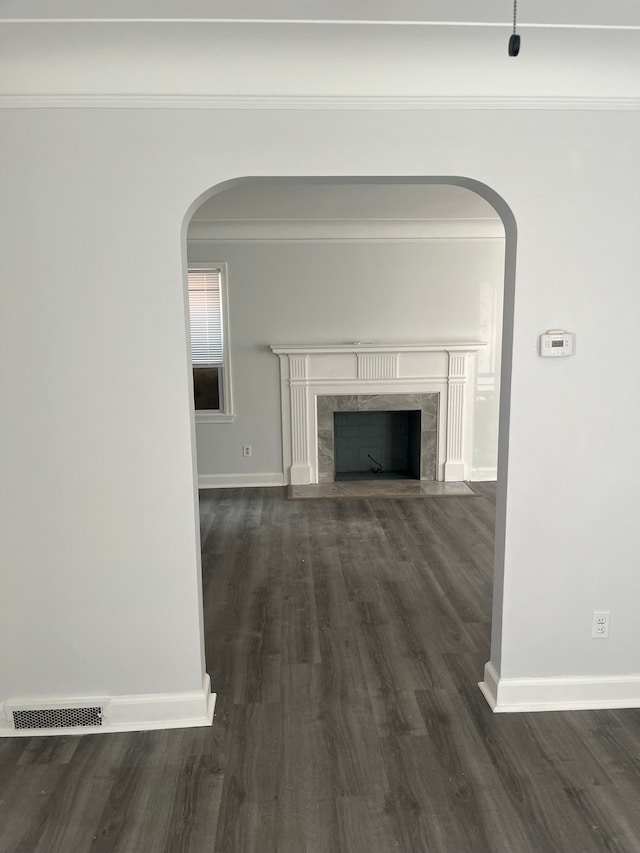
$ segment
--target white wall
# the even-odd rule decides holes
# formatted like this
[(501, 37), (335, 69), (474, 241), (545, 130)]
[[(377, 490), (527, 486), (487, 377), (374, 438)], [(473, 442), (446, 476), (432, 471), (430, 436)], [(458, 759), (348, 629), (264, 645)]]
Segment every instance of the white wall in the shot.
[[(235, 423), (197, 424), (198, 472), (203, 476), (240, 474), (237, 483), (250, 474), (283, 474), (282, 461), (279, 362), (269, 349), (270, 344), (303, 343), (334, 343), (356, 341), (404, 342), (434, 340), (484, 340), (490, 343), (477, 364), (483, 391), (476, 392), (473, 468), (496, 471), (497, 457), (499, 358), (502, 294), (504, 278), (504, 240), (437, 240), (421, 242), (365, 242), (241, 243), (206, 242), (203, 238), (187, 247), (190, 262), (228, 262), (228, 273), (234, 397), (237, 414)], [(242, 458), (242, 445), (252, 444), (252, 458)]]
[[(201, 639), (198, 525), (193, 490), (191, 435), (180, 238), (181, 200), (152, 221), (124, 224), (113, 215), (136, 182), (136, 146), (111, 138), (117, 127), (108, 116), (5, 112), (2, 117), (4, 149), (0, 224), (7, 250), (1, 257), (2, 421), (2, 593), (0, 698), (188, 693), (203, 689), (204, 658)], [(157, 165), (150, 167), (143, 196), (127, 209), (164, 206), (162, 182), (155, 181)], [(156, 247), (171, 245), (170, 258)]]
[[(503, 477), (507, 467), (504, 573), (495, 578), (503, 608), (494, 625), (493, 659), (502, 677), (597, 676), (617, 678), (638, 673), (640, 565), (635, 489), (640, 475), (636, 327), (640, 309), (638, 224), (640, 117), (636, 112), (491, 111), (243, 110), (31, 110), (3, 111), (0, 222), (5, 245), (0, 259), (3, 423), (0, 530), (3, 603), (0, 636), (5, 661), (0, 674), (0, 696), (195, 690), (202, 671), (188, 404), (190, 389), (183, 314), (183, 217), (195, 198), (219, 182), (245, 175), (464, 175), (484, 182), (508, 201), (518, 225), (509, 446), (501, 433)], [(551, 326), (577, 332), (577, 354), (569, 360), (541, 360), (536, 353), (536, 335)], [(611, 638), (604, 643), (590, 640), (592, 609), (611, 609)], [(37, 283), (27, 270), (44, 271)]]

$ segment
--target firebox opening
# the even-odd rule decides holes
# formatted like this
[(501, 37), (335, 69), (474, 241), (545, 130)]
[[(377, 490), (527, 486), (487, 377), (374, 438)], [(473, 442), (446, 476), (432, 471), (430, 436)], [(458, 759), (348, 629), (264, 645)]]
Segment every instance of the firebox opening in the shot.
[(335, 480), (386, 479), (420, 479), (421, 431), (421, 410), (405, 410), (401, 411), (358, 411), (334, 413), (334, 442)]

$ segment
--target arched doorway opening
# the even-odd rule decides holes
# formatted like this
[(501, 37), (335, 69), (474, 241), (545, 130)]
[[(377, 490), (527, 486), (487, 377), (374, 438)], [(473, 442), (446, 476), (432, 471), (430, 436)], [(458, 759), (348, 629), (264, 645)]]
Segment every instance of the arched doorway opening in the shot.
[[(311, 187), (317, 191), (329, 187), (338, 187), (343, 194), (346, 188), (355, 188), (370, 194), (373, 188), (385, 188), (391, 191), (410, 192), (416, 188), (426, 192), (430, 187), (434, 193), (448, 188), (467, 193), (470, 198), (479, 199), (494, 211), (503, 230), (502, 243), (502, 286), (500, 296), (503, 308), (499, 346), (500, 351), (498, 384), (500, 389), (499, 440), (497, 428), (495, 434), (497, 462), (497, 499), (493, 593), (493, 604), (491, 661), (495, 668), (500, 666), (503, 564), (504, 560), (504, 520), (507, 471), (506, 466), (508, 431), (511, 349), (515, 276), (516, 224), (512, 213), (502, 198), (487, 186), (467, 178), (447, 177), (426, 178), (369, 177), (365, 178), (341, 177), (313, 178), (303, 177), (245, 178), (229, 181), (212, 188), (201, 195), (191, 206), (185, 218), (183, 230), (183, 253), (185, 273), (190, 263), (204, 264), (216, 262), (226, 263), (225, 257), (212, 257), (212, 245), (218, 253), (224, 244), (243, 243), (229, 230), (233, 215), (225, 225), (227, 232), (223, 235), (208, 239), (202, 224), (207, 218), (193, 216), (212, 200), (221, 199), (223, 194), (229, 199), (234, 189), (244, 192), (253, 188), (261, 191), (263, 199), (278, 188), (284, 188), (288, 191), (296, 188)], [(270, 278), (265, 272), (267, 266), (255, 263), (253, 273), (256, 282), (264, 286), (262, 290), (256, 290), (249, 307), (255, 318), (255, 324), (264, 326), (264, 333), (259, 341), (244, 339), (238, 343), (244, 351), (260, 348), (260, 357), (265, 365), (272, 356), (268, 349), (270, 344), (285, 343), (280, 327), (271, 323), (266, 309), (270, 308), (281, 317), (284, 313), (289, 318), (291, 333), (287, 336), (290, 342), (296, 339), (300, 324), (295, 322), (296, 310), (301, 311), (300, 306), (278, 304), (269, 286)], [(338, 339), (351, 338), (381, 340), (380, 325), (369, 335), (360, 322), (363, 314), (353, 302), (349, 303), (347, 292), (343, 290), (342, 297), (345, 301), (345, 309), (334, 329), (327, 333), (332, 340)], [(233, 472), (223, 471), (218, 474), (211, 475), (205, 472), (203, 476), (213, 478), (200, 485), (259, 486), (278, 485), (276, 465), (272, 464), (265, 469), (245, 478), (234, 478)], [(225, 424), (223, 428), (232, 444), (223, 451), (226, 459), (232, 459), (239, 449), (252, 453), (258, 416), (254, 415), (252, 426), (245, 431), (238, 430), (239, 422), (234, 424), (221, 418)], [(248, 239), (273, 250), (273, 245), (279, 241), (288, 240), (290, 244), (303, 242), (308, 236), (285, 237), (270, 221), (271, 232), (264, 231), (265, 221), (269, 219), (258, 211), (253, 226), (264, 232)], [(272, 360), (267, 377), (276, 393), (271, 395), (272, 414), (278, 387), (275, 371), (275, 364)], [(286, 458), (280, 458), (282, 483), (291, 482)], [(248, 374), (246, 359), (244, 365), (234, 363), (234, 371), (244, 372), (242, 383), (246, 386)], [(213, 427), (200, 426), (200, 435), (222, 429), (212, 421)], [(275, 439), (272, 433), (270, 437), (272, 456), (275, 447), (281, 446), (281, 434)], [(201, 438), (200, 447), (201, 458), (207, 458), (207, 442)], [(382, 316), (389, 313), (388, 305), (378, 302), (378, 313)], [(325, 232), (324, 236), (316, 237), (316, 242), (331, 243), (332, 237)], [(343, 322), (344, 316), (358, 319), (350, 327)], [(479, 241), (479, 234), (468, 232), (465, 239)], [(399, 241), (418, 240), (415, 235), (411, 238), (399, 236), (397, 231), (395, 239)], [(271, 251), (272, 261), (267, 264), (271, 272), (278, 267)], [(439, 235), (442, 241), (453, 240), (451, 233)], [(254, 379), (263, 390), (268, 383)], [(478, 397), (482, 396), (476, 387), (476, 410), (479, 404)], [(309, 343), (318, 343), (318, 335), (314, 334)], [(232, 267), (230, 274), (231, 287), (233, 287), (234, 272)], [(444, 432), (440, 437), (440, 446), (445, 446)], [(234, 330), (231, 326), (232, 350), (236, 342), (233, 338)], [(379, 299), (381, 291), (374, 286), (375, 296)], [(476, 422), (482, 420), (482, 415), (475, 411)], [(199, 224), (194, 237), (193, 222)], [(393, 295), (393, 286), (392, 282), (387, 293)], [(313, 286), (318, 291), (317, 277)], [(349, 225), (352, 229), (356, 226), (352, 220)], [(428, 336), (435, 337), (432, 329)], [(238, 469), (237, 459), (233, 464)], [(193, 226), (189, 236), (189, 225)], [(215, 225), (221, 226), (218, 219)], [(302, 285), (303, 277), (298, 279)], [(408, 227), (405, 220), (403, 227)]]

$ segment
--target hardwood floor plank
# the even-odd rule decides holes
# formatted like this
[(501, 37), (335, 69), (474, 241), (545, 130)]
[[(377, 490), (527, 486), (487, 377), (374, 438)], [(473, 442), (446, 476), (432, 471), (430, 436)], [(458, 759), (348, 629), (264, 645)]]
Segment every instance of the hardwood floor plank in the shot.
[[(127, 749), (123, 759), (115, 771), (113, 781), (95, 830), (92, 849), (99, 853), (128, 853), (132, 848), (133, 840), (136, 836), (140, 812), (149, 796), (154, 792), (156, 779), (161, 779), (165, 764), (155, 765), (149, 763), (148, 758), (152, 749), (152, 740), (151, 733), (133, 734), (129, 736)], [(158, 819), (163, 820), (166, 814), (161, 809), (158, 813)]]
[[(393, 816), (394, 825), (400, 840), (400, 849), (435, 851), (446, 853), (470, 849), (486, 850), (486, 845), (476, 844), (478, 828), (468, 819), (460, 821), (455, 810), (454, 787), (451, 779), (441, 767), (428, 736), (388, 738), (384, 741), (385, 764), (389, 783), (389, 791), (387, 797), (387, 808)], [(456, 785), (455, 790), (460, 791), (460, 786)]]
[(349, 599), (343, 573), (340, 551), (333, 541), (321, 546), (315, 553), (313, 562), (314, 580), (314, 588), (318, 629), (348, 627), (352, 624), (353, 612)]
[(586, 793), (582, 792), (582, 797), (588, 797), (589, 801), (586, 805), (585, 811), (592, 813), (592, 824), (594, 831), (602, 835), (601, 841), (603, 850), (609, 849), (604, 845), (616, 842), (625, 853), (640, 853), (640, 810), (638, 806), (638, 792), (621, 791), (614, 786), (591, 787)]
[(322, 672), (320, 664), (300, 664), (294, 663), (283, 667), (281, 671), (281, 703), (285, 706), (293, 705), (299, 703), (307, 705), (311, 704), (318, 705), (320, 700)]
[(287, 797), (281, 802), (278, 816), (277, 842), (272, 851), (279, 853), (341, 853), (345, 849), (342, 845), (339, 832), (336, 800), (333, 796), (326, 799), (306, 798), (295, 794), (292, 798)]
[(409, 689), (394, 691), (370, 688), (369, 693), (375, 718), (380, 737), (412, 735), (423, 735), (427, 734), (414, 689)]
[(233, 786), (226, 790), (225, 797), (230, 799), (232, 820), (225, 811), (222, 813), (214, 848), (202, 848), (207, 852), (212, 849), (214, 853), (230, 853), (230, 851), (255, 851), (255, 853), (278, 853), (279, 812), (277, 801), (258, 802), (242, 799)]
[[(208, 757), (197, 757), (191, 756), (185, 759), (179, 771), (172, 795), (172, 805), (168, 815), (168, 824), (162, 846), (157, 847), (165, 853), (196, 853), (213, 849), (223, 791), (223, 773), (218, 763)], [(141, 838), (138, 849), (144, 849), (145, 839)]]
[(18, 761), (18, 765), (31, 764), (69, 764), (81, 742), (77, 737), (63, 736), (58, 738), (42, 737), (36, 737), (30, 738)]
[(56, 766), (48, 764), (38, 764), (16, 767), (11, 775), (10, 783), (4, 788), (0, 802), (0, 849), (17, 853), (27, 853), (34, 850), (45, 828), (49, 809), (60, 773)]
[(30, 846), (34, 853), (47, 853), (52, 850), (73, 850), (82, 853), (93, 848), (97, 825), (110, 794), (119, 765), (125, 758), (127, 750), (127, 735), (117, 736), (111, 744), (99, 735), (75, 739), (79, 745), (74, 752), (73, 763), (66, 766), (58, 776), (53, 794), (48, 804), (46, 817), (41, 826), (41, 832), (36, 843)]
[[(400, 838), (395, 826), (393, 818), (386, 806), (384, 798), (369, 796), (338, 797), (336, 802), (339, 843), (335, 849), (340, 853), (370, 853), (370, 851), (392, 852), (401, 850)], [(318, 847), (314, 853), (323, 853), (324, 847)]]
[(360, 660), (356, 629), (324, 630), (321, 635), (321, 688), (318, 708), (322, 718), (325, 748), (329, 758), (331, 777), (331, 789), (336, 796), (354, 796), (375, 793), (381, 790), (384, 771), (377, 727)]

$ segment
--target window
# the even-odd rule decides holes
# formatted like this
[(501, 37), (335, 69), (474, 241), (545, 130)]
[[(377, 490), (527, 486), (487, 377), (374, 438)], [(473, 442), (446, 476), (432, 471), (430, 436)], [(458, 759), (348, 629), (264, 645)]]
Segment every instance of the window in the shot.
[(226, 283), (226, 264), (192, 264), (188, 270), (188, 284), (191, 348), (193, 371), (194, 402), (197, 421), (230, 421), (233, 415), (231, 390)]

